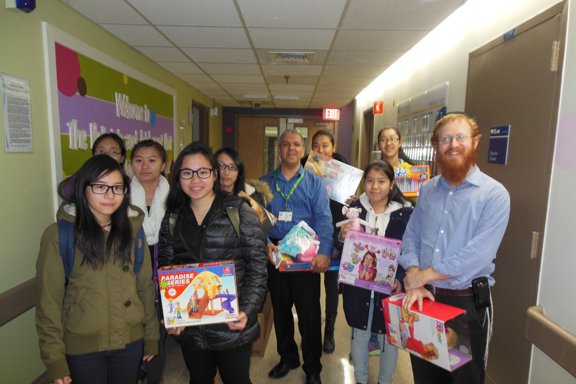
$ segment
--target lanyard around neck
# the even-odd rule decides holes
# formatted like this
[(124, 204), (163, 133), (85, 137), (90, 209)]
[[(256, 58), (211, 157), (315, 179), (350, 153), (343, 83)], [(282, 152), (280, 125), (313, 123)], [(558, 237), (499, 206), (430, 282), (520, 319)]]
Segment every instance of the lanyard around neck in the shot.
[(302, 172), (288, 193), (287, 195), (286, 193), (282, 192), (278, 184), (278, 170), (275, 171), (274, 176), (275, 183), (275, 187), (278, 193), (282, 196), (286, 203), (287, 203), (289, 199), (292, 195), (298, 186), (302, 179), (305, 173), (305, 169), (303, 169)]

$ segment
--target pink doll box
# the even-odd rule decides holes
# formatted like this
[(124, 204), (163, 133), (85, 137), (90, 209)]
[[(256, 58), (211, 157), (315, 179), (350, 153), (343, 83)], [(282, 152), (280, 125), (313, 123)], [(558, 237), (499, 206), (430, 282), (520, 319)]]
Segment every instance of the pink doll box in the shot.
[(470, 344), (466, 311), (459, 308), (424, 299), (422, 311), (417, 310), (417, 304), (414, 304), (410, 312), (406, 312), (402, 307), (402, 301), (404, 293), (386, 298), (382, 301), (387, 331), (388, 341), (392, 344), (449, 371), (453, 371), (472, 360), (472, 354)]

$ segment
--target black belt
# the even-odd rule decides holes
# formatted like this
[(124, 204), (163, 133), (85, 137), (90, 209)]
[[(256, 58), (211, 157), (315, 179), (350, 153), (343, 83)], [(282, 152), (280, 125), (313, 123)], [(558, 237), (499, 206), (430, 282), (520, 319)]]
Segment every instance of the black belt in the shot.
[(464, 289), (451, 289), (435, 287), (433, 286), (427, 285), (426, 287), (431, 293), (435, 295), (454, 296), (473, 296), (473, 291), (471, 287)]

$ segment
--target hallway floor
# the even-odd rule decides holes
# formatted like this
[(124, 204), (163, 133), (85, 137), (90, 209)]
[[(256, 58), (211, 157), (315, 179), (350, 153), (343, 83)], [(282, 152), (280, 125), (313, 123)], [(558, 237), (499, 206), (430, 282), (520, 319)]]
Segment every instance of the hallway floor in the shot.
[[(336, 345), (335, 353), (329, 354), (323, 354), (322, 359), (323, 368), (321, 378), (324, 384), (355, 384), (353, 366), (349, 360), (351, 331), (345, 320), (340, 299), (335, 335)], [(267, 375), (270, 369), (278, 363), (279, 358), (276, 352), (276, 341), (273, 327), (267, 346), (265, 354), (261, 357), (253, 356), (251, 362), (251, 379), (254, 384), (275, 383), (281, 384), (294, 383), (305, 383), (305, 374), (301, 368), (293, 370), (284, 378), (276, 380), (269, 379)], [(184, 364), (179, 346), (169, 337), (167, 343), (167, 362), (163, 380), (163, 384), (184, 384), (189, 382), (188, 372)], [(409, 354), (400, 349), (397, 368), (393, 384), (413, 384)], [(370, 383), (376, 384), (379, 365), (379, 357), (371, 356), (369, 360)], [(324, 292), (322, 287), (322, 313), (324, 313)], [(297, 331), (296, 342), (300, 344), (299, 335)], [(218, 377), (215, 383), (221, 382)]]

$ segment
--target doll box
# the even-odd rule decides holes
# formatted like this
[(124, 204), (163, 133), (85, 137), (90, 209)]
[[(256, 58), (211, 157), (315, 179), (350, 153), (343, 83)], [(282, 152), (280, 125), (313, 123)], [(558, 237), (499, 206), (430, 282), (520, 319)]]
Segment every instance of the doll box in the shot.
[(161, 267), (158, 271), (158, 280), (165, 324), (166, 328), (212, 324), (236, 321), (239, 312), (234, 262), (212, 262)]
[(453, 371), (472, 360), (472, 353), (470, 345), (467, 318), (465, 310), (445, 304), (424, 299), (422, 311), (418, 310), (416, 303), (408, 314), (402, 307), (402, 300), (405, 294), (398, 294), (382, 300), (384, 311), (388, 341), (392, 344), (449, 371)]
[(397, 261), (401, 251), (401, 241), (367, 233), (355, 231), (350, 231), (346, 237), (343, 247), (339, 272), (339, 282), (346, 284), (353, 285), (357, 287), (382, 293), (387, 295), (391, 294), (394, 284), (398, 264)]

